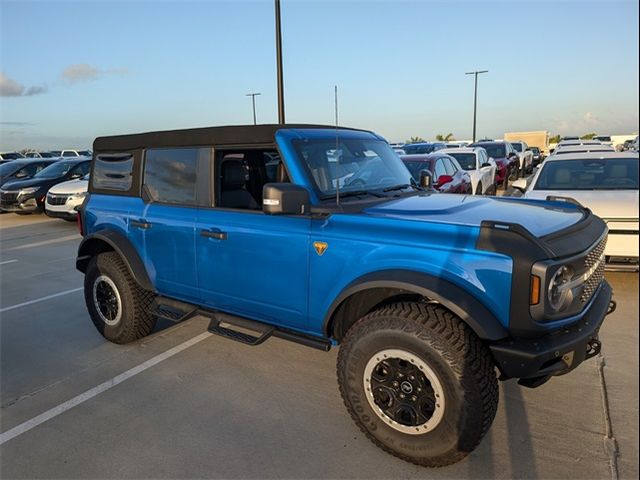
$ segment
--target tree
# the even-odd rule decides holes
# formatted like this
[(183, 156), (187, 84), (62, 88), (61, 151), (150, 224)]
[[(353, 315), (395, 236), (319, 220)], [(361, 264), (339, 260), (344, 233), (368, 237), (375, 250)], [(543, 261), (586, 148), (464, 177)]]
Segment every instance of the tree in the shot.
[(436, 140), (441, 141), (447, 142), (450, 141), (454, 141), (455, 139), (452, 133), (448, 133), (447, 135), (440, 134), (436, 135)]
[(418, 137), (412, 137), (404, 143), (410, 144), (413, 143), (418, 143), (426, 141), (421, 137), (417, 136)]
[(554, 143), (559, 143), (562, 137), (558, 134), (555, 135), (549, 138), (549, 143), (553, 144)]
[(583, 135), (579, 138), (582, 140), (592, 140), (596, 135), (596, 133), (588, 133)]

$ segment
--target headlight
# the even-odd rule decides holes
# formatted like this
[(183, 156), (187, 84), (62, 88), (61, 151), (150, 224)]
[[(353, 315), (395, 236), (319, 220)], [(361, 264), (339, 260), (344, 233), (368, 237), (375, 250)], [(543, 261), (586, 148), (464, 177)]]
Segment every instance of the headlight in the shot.
[(89, 192), (79, 192), (81, 193), (76, 193), (71, 195), (70, 197), (73, 199), (82, 199), (86, 197), (88, 193)]
[(36, 192), (41, 188), (37, 187), (29, 187), (20, 190), (19, 193), (20, 196), (31, 194)]
[(574, 273), (573, 268), (565, 265), (559, 268), (552, 277), (549, 283), (547, 295), (549, 307), (556, 312), (560, 312), (570, 306), (573, 300), (572, 286), (574, 287), (572, 280)]

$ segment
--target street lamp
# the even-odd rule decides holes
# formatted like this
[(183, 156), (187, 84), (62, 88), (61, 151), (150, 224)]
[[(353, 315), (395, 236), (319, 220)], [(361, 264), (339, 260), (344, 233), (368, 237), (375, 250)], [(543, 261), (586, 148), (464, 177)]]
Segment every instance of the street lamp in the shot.
[(478, 74), (487, 73), (489, 70), (479, 71), (468, 72), (464, 75), (474, 75), (474, 104), (473, 125), (473, 142), (477, 141), (476, 140), (476, 130), (477, 108), (477, 84)]
[(256, 112), (255, 97), (261, 95), (261, 93), (249, 93), (245, 95), (248, 96), (252, 97), (253, 120), (254, 125), (258, 124), (257, 123), (256, 118)]
[(278, 107), (278, 118), (279, 124), (285, 124), (284, 92), (283, 77), (282, 54), (281, 18), (280, 11), (280, 0), (275, 0), (275, 22), (276, 44), (277, 70)]

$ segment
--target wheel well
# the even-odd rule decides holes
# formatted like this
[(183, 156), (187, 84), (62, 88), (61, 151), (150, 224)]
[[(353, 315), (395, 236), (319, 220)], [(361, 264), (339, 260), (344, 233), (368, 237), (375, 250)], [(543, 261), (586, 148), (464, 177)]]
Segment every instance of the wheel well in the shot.
[(79, 270), (84, 273), (91, 258), (101, 253), (112, 251), (115, 251), (114, 247), (106, 241), (97, 238), (93, 238), (82, 244), (78, 253), (78, 259), (76, 265)]
[(330, 320), (328, 327), (328, 335), (340, 341), (352, 325), (358, 320), (370, 312), (389, 304), (401, 301), (418, 301), (426, 299), (421, 295), (398, 288), (369, 288), (355, 293), (344, 300), (335, 310)]

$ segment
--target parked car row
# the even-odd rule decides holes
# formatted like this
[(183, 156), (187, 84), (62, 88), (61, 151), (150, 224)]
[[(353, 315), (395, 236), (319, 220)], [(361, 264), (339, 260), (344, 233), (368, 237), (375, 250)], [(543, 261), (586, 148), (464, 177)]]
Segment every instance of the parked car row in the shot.
[(53, 217), (75, 220), (76, 216), (75, 208), (79, 205), (86, 194), (87, 186), (86, 178), (90, 169), (91, 159), (84, 156), (78, 156), (74, 158), (60, 158), (52, 159), (44, 158), (18, 159), (0, 165), (0, 213), (10, 212), (21, 214), (40, 213), (44, 212)]
[(30, 151), (23, 154), (23, 153), (15, 151), (13, 152), (0, 152), (0, 164), (17, 159), (30, 158), (55, 158), (78, 157), (91, 157), (93, 153), (89, 150), (84, 150), (67, 149), (63, 150), (41, 151)]

